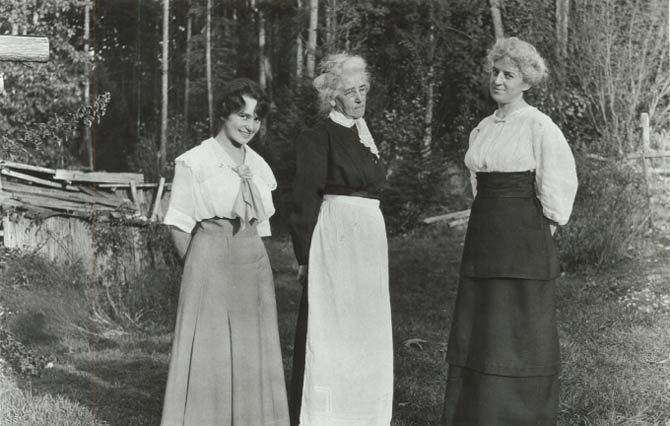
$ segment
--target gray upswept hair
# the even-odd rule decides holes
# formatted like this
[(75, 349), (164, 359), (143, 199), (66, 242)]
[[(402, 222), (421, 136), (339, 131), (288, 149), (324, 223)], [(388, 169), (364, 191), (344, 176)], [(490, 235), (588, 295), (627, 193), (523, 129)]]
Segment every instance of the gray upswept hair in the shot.
[(535, 86), (545, 80), (548, 74), (547, 67), (545, 61), (533, 45), (516, 37), (500, 38), (489, 50), (486, 59), (486, 67), (489, 72), (496, 61), (503, 59), (509, 59), (519, 70), (522, 76), (524, 82), (531, 86)]
[(320, 64), (320, 73), (313, 81), (313, 87), (317, 90), (320, 100), (320, 110), (323, 112), (329, 112), (332, 108), (331, 101), (335, 96), (338, 91), (342, 89), (342, 78), (345, 76), (362, 76), (366, 85), (370, 86), (369, 79), (369, 75), (366, 69), (367, 65), (366, 61), (360, 56), (356, 55), (350, 55), (346, 53), (329, 54)]

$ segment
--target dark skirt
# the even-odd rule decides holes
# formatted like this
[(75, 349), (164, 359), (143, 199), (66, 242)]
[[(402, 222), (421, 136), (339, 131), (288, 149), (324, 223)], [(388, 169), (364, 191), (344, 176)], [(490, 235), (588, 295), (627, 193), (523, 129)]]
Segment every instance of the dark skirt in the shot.
[(478, 195), (473, 205), (465, 241), (460, 280), (448, 347), (447, 360), (450, 364), (441, 424), (494, 425), (550, 425), (556, 423), (558, 399), (560, 359), (555, 310), (555, 278), (558, 272), (556, 252), (549, 230), (549, 224), (534, 193), (534, 172), (513, 173), (478, 173)]
[(558, 399), (560, 359), (554, 303), (555, 285), (554, 280), (542, 281), (461, 277), (448, 348), (449, 369), (442, 424), (521, 425), (550, 425), (556, 423)]

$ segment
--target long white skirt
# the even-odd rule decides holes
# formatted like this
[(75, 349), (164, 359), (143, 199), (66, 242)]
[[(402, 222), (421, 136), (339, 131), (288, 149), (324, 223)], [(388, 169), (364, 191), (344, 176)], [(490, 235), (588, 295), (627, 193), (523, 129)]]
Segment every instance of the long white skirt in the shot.
[(309, 255), (308, 322), (304, 381), (300, 421), (302, 425), (312, 426), (363, 425), (390, 425), (392, 412), (393, 378), (393, 354), (391, 316), (388, 283), (388, 249), (384, 221), (377, 200), (358, 197), (325, 195), (313, 236)]

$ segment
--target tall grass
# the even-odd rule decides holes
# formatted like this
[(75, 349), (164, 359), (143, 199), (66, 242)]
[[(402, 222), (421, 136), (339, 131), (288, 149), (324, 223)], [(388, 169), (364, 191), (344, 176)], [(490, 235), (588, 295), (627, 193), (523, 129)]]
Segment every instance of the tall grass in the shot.
[[(15, 424), (82, 424), (140, 425), (157, 424), (159, 420), (169, 357), (173, 316), (165, 319), (165, 325), (157, 326), (151, 322), (143, 329), (122, 329), (123, 333), (102, 335), (94, 328), (85, 333), (67, 324), (90, 325), (90, 309), (75, 313), (76, 301), (70, 292), (51, 297), (52, 306), (48, 306), (46, 288), (80, 288), (72, 283), (77, 265), (54, 265), (30, 258), (19, 257), (8, 261), (4, 270), (0, 270), (0, 292), (5, 308), (14, 312), (6, 324), (34, 347), (43, 352), (55, 350), (54, 368), (44, 371), (40, 377), (20, 380), (21, 386), (0, 384), (11, 390), (0, 394), (0, 414), (13, 413)], [(652, 241), (644, 259), (633, 259), (606, 269), (564, 274), (557, 282), (559, 323), (562, 363), (559, 425), (599, 425), (666, 424), (670, 419), (670, 359), (667, 349), (670, 345), (670, 306), (665, 306), (664, 295), (670, 294), (670, 250), (656, 250), (656, 241)], [(444, 357), (457, 285), (463, 230), (436, 223), (390, 241), (391, 289), (395, 350), (395, 374), (394, 425), (436, 425), (440, 415), (447, 366)], [(276, 284), (280, 331), (286, 376), (290, 378), (293, 335), (301, 287), (295, 282), (295, 265), (288, 239), (276, 238), (267, 242)], [(38, 325), (28, 326), (38, 313), (43, 316)], [(156, 275), (155, 280), (158, 289), (164, 280)], [(36, 285), (34, 280), (45, 280), (48, 284)]]

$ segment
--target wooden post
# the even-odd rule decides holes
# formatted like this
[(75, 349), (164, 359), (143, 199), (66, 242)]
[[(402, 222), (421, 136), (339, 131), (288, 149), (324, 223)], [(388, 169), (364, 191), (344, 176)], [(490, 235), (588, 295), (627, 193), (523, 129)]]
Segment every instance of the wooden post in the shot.
[(653, 228), (653, 216), (652, 193), (651, 170), (651, 164), (648, 164), (648, 156), (650, 148), (650, 125), (648, 113), (642, 113), (640, 119), (640, 123), (642, 130), (642, 136), (641, 157), (644, 175), (645, 175), (646, 190), (649, 212), (649, 223), (651, 228)]
[(156, 219), (158, 211), (161, 201), (165, 183), (165, 178), (161, 176), (157, 190), (153, 208), (151, 213), (150, 220), (153, 221)]
[(136, 182), (132, 181), (131, 180), (130, 185), (131, 198), (137, 210), (139, 215), (141, 215), (142, 214), (140, 202), (139, 201), (137, 189)]
[(24, 61), (45, 62), (49, 61), (49, 41), (47, 37), (24, 36), (10, 36), (4, 35), (0, 37), (0, 61), (26, 62)]

